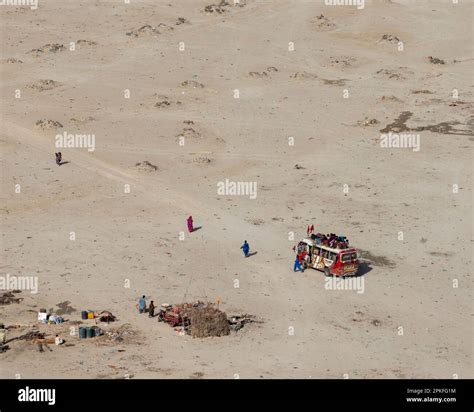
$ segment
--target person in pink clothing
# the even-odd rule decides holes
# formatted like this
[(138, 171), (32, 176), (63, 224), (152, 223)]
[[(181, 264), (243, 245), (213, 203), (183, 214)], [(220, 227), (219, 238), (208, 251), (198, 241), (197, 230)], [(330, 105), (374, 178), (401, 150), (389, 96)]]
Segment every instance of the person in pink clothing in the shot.
[(189, 232), (193, 232), (194, 228), (193, 227), (193, 221), (192, 216), (189, 216), (188, 220), (187, 218), (187, 224), (188, 230)]

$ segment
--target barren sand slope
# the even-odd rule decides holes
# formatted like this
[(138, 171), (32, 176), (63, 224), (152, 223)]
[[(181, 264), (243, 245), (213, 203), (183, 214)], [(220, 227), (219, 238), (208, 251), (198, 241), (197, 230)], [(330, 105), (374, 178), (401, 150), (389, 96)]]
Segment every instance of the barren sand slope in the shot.
[[(21, 292), (22, 303), (0, 306), (0, 323), (34, 325), (39, 307), (58, 309), (57, 303), (70, 302), (64, 326), (40, 326), (49, 333), (60, 331), (68, 343), (40, 353), (28, 342), (12, 341), (7, 352), (0, 354), (0, 377), (78, 378), (261, 378), (472, 378), (472, 145), (473, 141), (472, 30), (473, 1), (366, 1), (364, 8), (325, 6), (323, 1), (285, 0), (264, 1), (248, 0), (207, 13), (202, 10), (214, 0), (138, 1), (40, 1), (39, 8), (0, 6), (3, 44), (1, 49), (2, 275), (39, 277), (39, 293)], [(325, 289), (325, 274), (312, 270), (294, 274), (292, 248), (312, 222), (319, 232), (344, 234), (363, 252), (364, 292)], [(135, 306), (142, 293), (157, 303), (220, 299), (226, 313), (252, 313), (264, 321), (222, 338), (196, 339), (179, 335), (170, 327), (137, 313)], [(68, 331), (83, 309), (110, 310), (120, 319), (114, 327), (129, 324), (135, 335), (120, 343), (78, 339)], [(95, 135), (95, 150), (63, 148), (63, 166), (54, 164), (55, 135), (62, 133)], [(391, 131), (420, 134), (420, 148), (381, 148), (380, 135)], [(257, 198), (218, 195), (217, 184), (226, 180), (257, 183)], [(257, 255), (244, 259), (239, 248), (246, 238)], [(191, 214), (199, 231), (186, 233), (186, 218)], [(147, 160), (158, 170), (141, 171), (134, 164)], [(24, 328), (9, 332), (8, 339), (30, 330)]]

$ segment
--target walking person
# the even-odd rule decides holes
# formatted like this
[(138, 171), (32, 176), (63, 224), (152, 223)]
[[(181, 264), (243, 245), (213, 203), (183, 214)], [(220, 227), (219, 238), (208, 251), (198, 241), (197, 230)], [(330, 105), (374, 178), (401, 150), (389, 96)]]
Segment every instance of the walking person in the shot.
[(298, 258), (298, 256), (297, 256), (294, 263), (294, 272), (301, 271), (303, 272), (303, 269), (301, 264)]
[(190, 233), (193, 232), (194, 228), (193, 227), (193, 220), (192, 216), (189, 216), (187, 220), (187, 224), (188, 230)]
[(144, 313), (146, 306), (146, 302), (145, 295), (144, 295), (139, 299), (138, 308), (140, 314)]
[(59, 167), (61, 165), (62, 159), (62, 153), (60, 152), (56, 153), (55, 152), (56, 163)]
[(307, 254), (305, 251), (303, 251), (297, 255), (294, 265), (294, 272), (298, 271), (298, 270), (304, 273), (304, 261)]
[(249, 255), (249, 250), (250, 248), (248, 242), (245, 240), (243, 245), (240, 247), (243, 251), (245, 257), (248, 257)]
[(149, 307), (148, 312), (149, 310), (149, 317), (152, 318), (154, 317), (154, 313), (155, 309), (154, 301), (151, 301)]

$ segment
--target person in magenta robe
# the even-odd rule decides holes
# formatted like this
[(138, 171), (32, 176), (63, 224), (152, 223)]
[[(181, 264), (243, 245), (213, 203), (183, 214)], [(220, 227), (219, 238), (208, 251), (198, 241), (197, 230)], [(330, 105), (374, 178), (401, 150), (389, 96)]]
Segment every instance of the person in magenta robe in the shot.
[(187, 218), (187, 224), (188, 230), (189, 232), (193, 232), (193, 221), (192, 216), (189, 216), (188, 220)]

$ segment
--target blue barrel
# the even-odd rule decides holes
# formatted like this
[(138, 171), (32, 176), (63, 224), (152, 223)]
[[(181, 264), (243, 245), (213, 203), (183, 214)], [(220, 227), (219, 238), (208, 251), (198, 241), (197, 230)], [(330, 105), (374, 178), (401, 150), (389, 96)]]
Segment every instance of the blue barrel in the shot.
[(92, 327), (93, 333), (93, 337), (97, 337), (101, 335), (101, 329), (99, 327), (95, 326)]
[(87, 320), (88, 312), (86, 311), (82, 311), (81, 313), (81, 317), (83, 320)]
[(87, 338), (93, 338), (94, 336), (94, 329), (92, 327), (88, 327), (87, 326), (86, 331)]
[(79, 327), (79, 338), (81, 339), (85, 339), (87, 338), (87, 334), (86, 329), (85, 327)]

